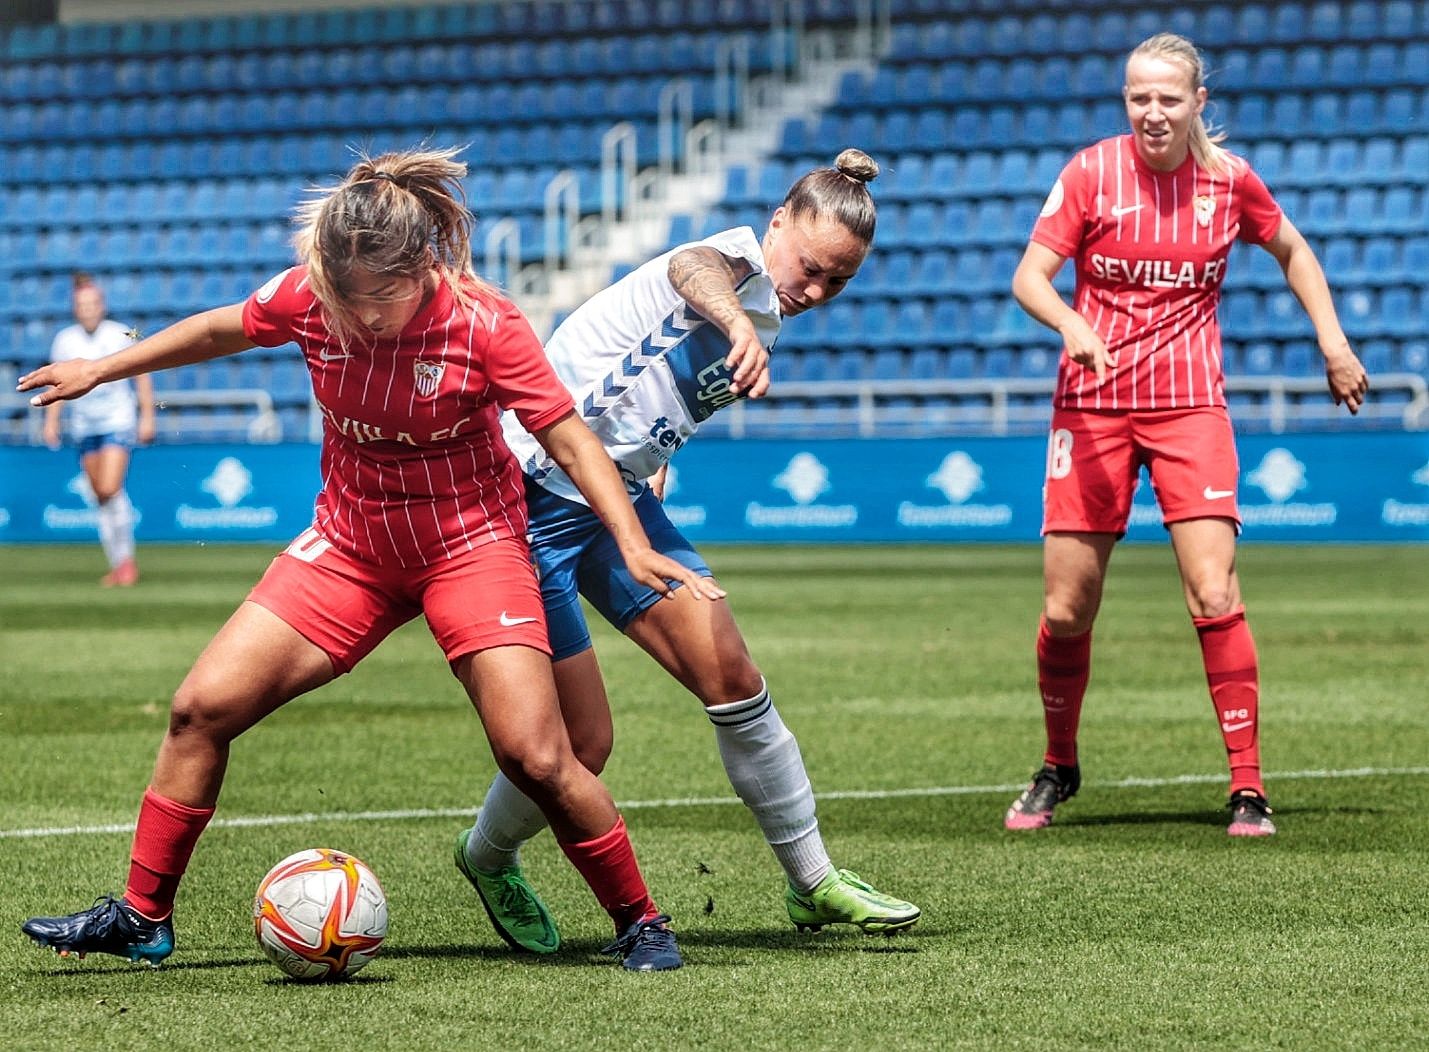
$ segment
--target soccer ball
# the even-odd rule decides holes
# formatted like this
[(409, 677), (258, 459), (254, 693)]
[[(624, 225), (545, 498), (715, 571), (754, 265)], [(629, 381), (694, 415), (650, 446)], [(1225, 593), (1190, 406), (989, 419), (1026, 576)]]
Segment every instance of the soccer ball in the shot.
[(257, 941), (270, 960), (290, 976), (306, 980), (322, 980), (355, 974), (376, 955), (389, 927), (385, 893), (372, 871), (356, 857), (324, 847), (296, 852), (275, 865), (262, 880), (255, 895), (253, 911)]

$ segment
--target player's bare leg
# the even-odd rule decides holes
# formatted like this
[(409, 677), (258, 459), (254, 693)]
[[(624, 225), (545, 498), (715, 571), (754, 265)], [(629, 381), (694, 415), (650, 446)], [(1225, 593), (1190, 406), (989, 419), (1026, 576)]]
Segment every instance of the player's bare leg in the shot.
[[(498, 772), (484, 799), (474, 825), (458, 834), (454, 852), (455, 866), (474, 887), (496, 932), (511, 946), (539, 954), (553, 953), (561, 943), (556, 922), (521, 870), (519, 848), (547, 826), (544, 814), (504, 773)], [(598, 775), (609, 757), (613, 739), (612, 716), (594, 649), (589, 648), (551, 665), (563, 716), (577, 758), (585, 768)]]
[[(680, 967), (681, 960), (665, 916), (658, 912), (641, 875), (623, 823), (604, 784), (578, 760), (571, 748), (548, 656), (525, 646), (506, 646), (487, 649), (458, 659), (454, 667), (479, 712), (500, 770), (511, 783), (540, 808), (563, 850), (615, 922), (618, 939), (608, 950), (620, 954), (628, 970), (666, 970)], [(503, 929), (480, 881), (472, 879), (499, 931), (515, 946), (525, 943)], [(559, 943), (553, 927), (547, 940), (526, 948), (547, 953)]]
[(222, 782), (231, 741), (286, 701), (331, 679), (334, 673), (329, 656), (267, 610), (251, 602), (242, 605), (207, 646), (173, 697), (168, 731), (160, 749), (151, 785), (144, 795), (137, 824), (126, 891), (120, 900), (105, 895), (94, 907), (68, 916), (30, 918), (21, 928), (27, 936), (66, 955), (104, 952), (155, 966), (174, 951), (172, 915), (174, 897), (195, 844), (212, 815)]

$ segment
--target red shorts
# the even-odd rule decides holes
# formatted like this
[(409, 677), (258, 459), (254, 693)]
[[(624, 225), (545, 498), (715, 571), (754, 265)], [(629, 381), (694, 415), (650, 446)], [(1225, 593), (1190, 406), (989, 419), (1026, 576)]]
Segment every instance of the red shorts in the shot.
[(1125, 534), (1141, 465), (1147, 465), (1164, 524), (1200, 518), (1224, 518), (1240, 524), (1235, 493), (1239, 471), (1232, 427), (1224, 406), (1187, 409), (1119, 412), (1055, 409), (1049, 439), (1044, 497), (1043, 533), (1066, 531)]
[(293, 541), (272, 563), (247, 598), (269, 610), (328, 654), (338, 674), (349, 671), (392, 631), (422, 613), (449, 663), (467, 654), (497, 646), (525, 645), (550, 654), (542, 600), (525, 540), (513, 537), (493, 541), (443, 561), (419, 568), (381, 568), (336, 550), (312, 528)]

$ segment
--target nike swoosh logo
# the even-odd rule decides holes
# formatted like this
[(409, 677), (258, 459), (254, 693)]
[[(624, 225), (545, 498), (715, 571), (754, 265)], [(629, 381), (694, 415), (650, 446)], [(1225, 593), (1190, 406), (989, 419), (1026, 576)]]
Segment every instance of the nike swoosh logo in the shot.
[(1237, 723), (1221, 723), (1223, 732), (1229, 733), (1252, 726), (1254, 722), (1252, 719)]
[(523, 624), (537, 622), (537, 617), (518, 617), (514, 618), (509, 616), (506, 611), (502, 611), (499, 618), (500, 624), (505, 627), (512, 627)]
[(1207, 500), (1216, 500), (1232, 497), (1236, 494), (1234, 490), (1215, 490), (1208, 486), (1203, 489), (1203, 498)]
[(354, 356), (350, 353), (345, 353), (335, 354), (324, 351), (320, 351), (319, 356), (322, 361), (326, 362), (350, 359)]
[(1110, 209), (1110, 213), (1113, 218), (1119, 218), (1125, 215), (1139, 210), (1144, 206), (1144, 202), (1132, 205), (1122, 206), (1114, 206)]

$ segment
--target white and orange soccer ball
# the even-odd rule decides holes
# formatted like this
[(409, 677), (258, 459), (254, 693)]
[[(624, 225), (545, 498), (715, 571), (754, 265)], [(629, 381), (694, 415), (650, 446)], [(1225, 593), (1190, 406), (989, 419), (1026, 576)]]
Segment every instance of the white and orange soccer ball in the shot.
[(284, 972), (298, 979), (321, 980), (353, 975), (376, 956), (388, 930), (388, 913), (385, 893), (373, 872), (355, 856), (324, 847), (296, 852), (275, 865), (262, 880), (255, 895), (253, 911), (257, 940), (266, 955)]

